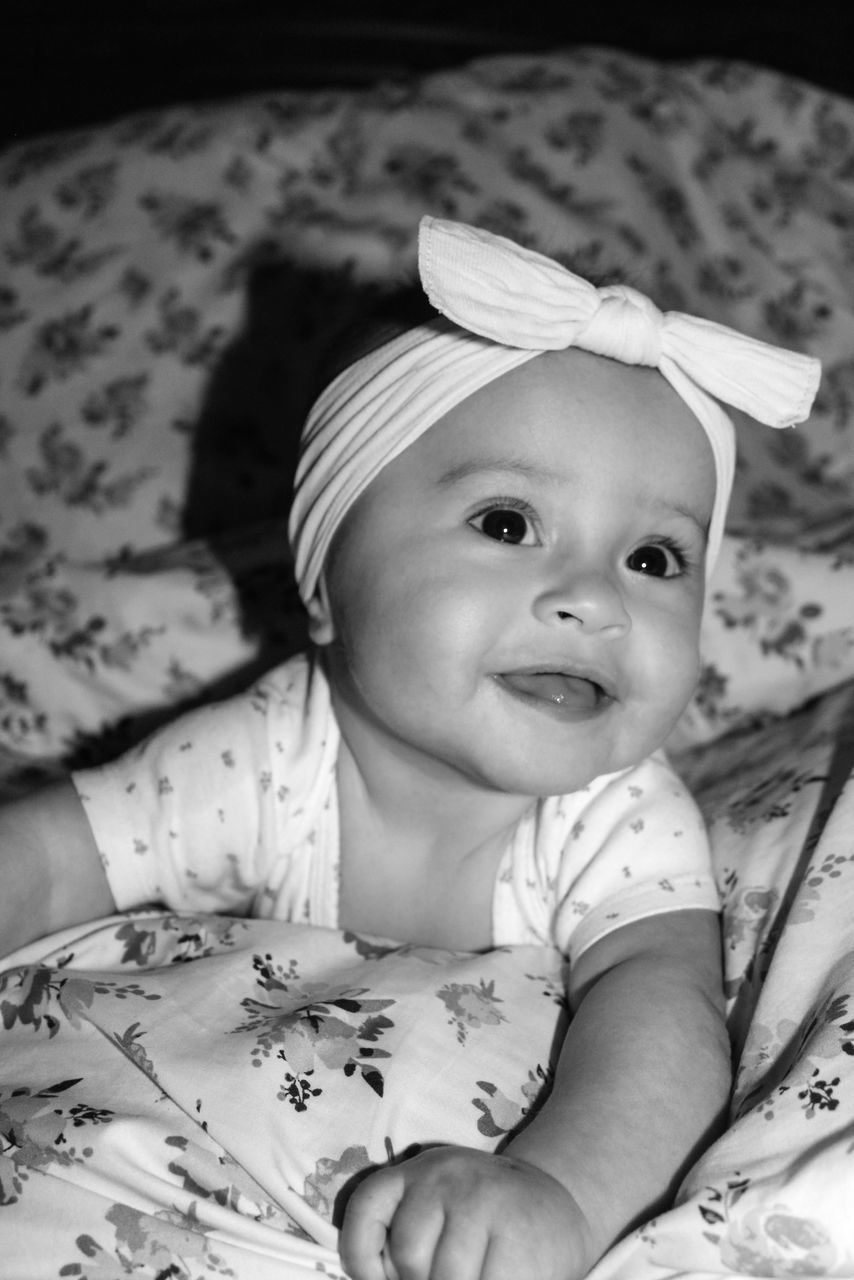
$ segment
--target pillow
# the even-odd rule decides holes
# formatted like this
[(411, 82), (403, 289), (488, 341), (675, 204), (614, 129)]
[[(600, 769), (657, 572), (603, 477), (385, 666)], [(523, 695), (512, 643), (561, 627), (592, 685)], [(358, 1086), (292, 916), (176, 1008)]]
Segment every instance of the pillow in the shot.
[(844, 544), (836, 551), (812, 551), (727, 534), (715, 570), (701, 632), (701, 678), (694, 697), (668, 744), (674, 751), (713, 739), (732, 728), (742, 728), (766, 717), (786, 715), (810, 699), (854, 676), (854, 552)]
[[(854, 460), (850, 424), (854, 339), (849, 220), (854, 103), (782, 74), (733, 62), (661, 63), (602, 48), (479, 59), (468, 66), (368, 88), (274, 92), (223, 103), (181, 105), (11, 147), (0, 159), (0, 556), (4, 655), (0, 668), (0, 755), (18, 782), (86, 752), (93, 759), (116, 750), (115, 724), (214, 690), (281, 646), (270, 617), (301, 629), (289, 600), (280, 542), (259, 574), (268, 582), (267, 599), (247, 621), (228, 551), (201, 576), (223, 606), (208, 607), (199, 584), (199, 541), (259, 538), (258, 561), (270, 550), (269, 529), (285, 522), (296, 443), (321, 348), (374, 289), (412, 270), (417, 223), (423, 212), (462, 218), (546, 251), (588, 274), (617, 269), (668, 307), (691, 310), (822, 357), (826, 373), (810, 424), (781, 434), (739, 419), (739, 465), (729, 531), (753, 543), (808, 551), (850, 514)], [(822, 612), (791, 619), (808, 637), (775, 650), (767, 619), (743, 617), (752, 550), (722, 573), (704, 639), (707, 675), (684, 729), (689, 739), (706, 738), (754, 712), (781, 712), (840, 672), (844, 645), (831, 603), (795, 587), (796, 607), (819, 605)], [(846, 573), (818, 570), (834, 591)]]

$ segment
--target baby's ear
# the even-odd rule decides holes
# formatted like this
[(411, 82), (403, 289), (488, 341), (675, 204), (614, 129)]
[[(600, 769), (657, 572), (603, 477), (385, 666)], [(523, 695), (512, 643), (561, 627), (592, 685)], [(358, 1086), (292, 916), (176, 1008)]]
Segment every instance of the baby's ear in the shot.
[(329, 645), (335, 639), (335, 631), (324, 577), (321, 575), (314, 595), (307, 605), (309, 636), (313, 643), (319, 646)]

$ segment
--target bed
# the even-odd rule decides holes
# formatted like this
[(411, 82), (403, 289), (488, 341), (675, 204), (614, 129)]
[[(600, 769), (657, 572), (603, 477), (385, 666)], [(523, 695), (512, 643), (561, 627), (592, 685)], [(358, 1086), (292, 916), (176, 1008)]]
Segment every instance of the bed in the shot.
[[(480, 50), (433, 43), (421, 66), (408, 45), (392, 69), (324, 76), (323, 59), (275, 83), (222, 80), (182, 97), (166, 75), (138, 112), (119, 94), (112, 110), (87, 87), (83, 56), (75, 128), (63, 128), (56, 101), (19, 114), (0, 166), (0, 791), (16, 796), (69, 769), (109, 758), (179, 711), (243, 687), (305, 640), (284, 537), (295, 445), (317, 357), (331, 330), (412, 262), (418, 218), (426, 212), (481, 224), (591, 271), (619, 267), (667, 307), (693, 310), (823, 359), (823, 386), (808, 424), (777, 434), (739, 418), (739, 466), (729, 526), (704, 625), (702, 681), (669, 746), (709, 820), (723, 905), (727, 993), (736, 1075), (728, 1130), (688, 1174), (673, 1208), (626, 1237), (595, 1268), (594, 1280), (705, 1280), (711, 1276), (854, 1276), (854, 909), (854, 100), (839, 56), (842, 8), (829, 8), (824, 78), (815, 27), (777, 58), (738, 57), (737, 33), (709, 53), (675, 43), (522, 39), (505, 25)], [(555, 1037), (565, 1013), (556, 958), (521, 947), (476, 956), (426, 951), (299, 925), (151, 912), (126, 914), (34, 944), (6, 960), (0, 979), (0, 1271), (11, 1280), (132, 1276), (342, 1278), (335, 1245), (341, 1193), (364, 1168), (441, 1140), (495, 1148), (547, 1090)]]

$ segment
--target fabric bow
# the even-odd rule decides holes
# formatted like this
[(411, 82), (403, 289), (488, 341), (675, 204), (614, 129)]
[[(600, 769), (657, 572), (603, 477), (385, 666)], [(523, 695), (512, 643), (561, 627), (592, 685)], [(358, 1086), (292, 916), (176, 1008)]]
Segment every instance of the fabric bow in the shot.
[(483, 230), (457, 222), (424, 217), (419, 231), (419, 269), (425, 292), (435, 308), (464, 329), (501, 344), (535, 351), (556, 350), (574, 346), (627, 363), (661, 368), (670, 363), (713, 397), (774, 428), (790, 427), (806, 419), (819, 385), (820, 363), (815, 358), (773, 346), (715, 322), (675, 311), (663, 312), (643, 293), (624, 284), (598, 288), (548, 257)]

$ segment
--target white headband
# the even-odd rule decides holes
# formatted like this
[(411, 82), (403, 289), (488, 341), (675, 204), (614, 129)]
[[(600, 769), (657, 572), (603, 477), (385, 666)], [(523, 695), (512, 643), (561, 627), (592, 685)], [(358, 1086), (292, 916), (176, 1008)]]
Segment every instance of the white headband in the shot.
[(347, 511), (379, 472), (439, 419), (480, 388), (545, 351), (576, 347), (631, 364), (656, 367), (696, 416), (708, 436), (716, 463), (717, 485), (707, 550), (707, 577), (719, 549), (735, 466), (734, 425), (713, 396), (775, 428), (789, 427), (806, 419), (818, 387), (821, 366), (817, 359), (766, 344), (718, 324), (677, 312), (662, 313), (642, 292), (621, 285), (598, 288), (546, 257), (486, 231), (458, 223), (424, 216), (419, 228), (419, 270), (423, 288), (434, 307), (446, 317), (411, 329), (346, 367), (323, 391), (310, 411), (303, 432), (289, 531), (300, 595), (307, 604), (313, 596), (333, 537)]

